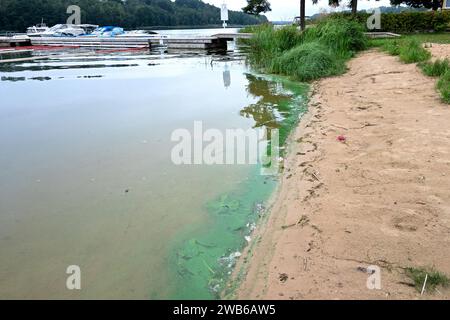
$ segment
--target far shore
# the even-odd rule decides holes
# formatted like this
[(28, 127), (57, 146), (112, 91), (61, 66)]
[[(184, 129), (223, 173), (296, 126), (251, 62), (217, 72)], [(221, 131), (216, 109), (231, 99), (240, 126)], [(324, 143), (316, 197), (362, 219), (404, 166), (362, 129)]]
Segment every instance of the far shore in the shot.
[[(240, 267), (247, 265), (236, 295), (241, 299), (450, 299), (450, 289), (437, 287), (422, 294), (406, 274), (407, 268), (435, 270), (450, 276), (450, 106), (442, 102), (435, 87), (436, 79), (425, 76), (415, 64), (402, 64), (397, 57), (372, 49), (361, 53), (348, 63), (348, 70), (344, 75), (322, 79), (314, 83), (308, 111), (291, 137), (280, 186), (268, 218), (259, 228), (253, 238), (259, 240), (240, 263)], [(450, 45), (434, 44), (429, 49), (435, 58), (450, 58)], [(379, 286), (371, 287), (368, 281), (373, 268), (379, 270), (380, 278)]]

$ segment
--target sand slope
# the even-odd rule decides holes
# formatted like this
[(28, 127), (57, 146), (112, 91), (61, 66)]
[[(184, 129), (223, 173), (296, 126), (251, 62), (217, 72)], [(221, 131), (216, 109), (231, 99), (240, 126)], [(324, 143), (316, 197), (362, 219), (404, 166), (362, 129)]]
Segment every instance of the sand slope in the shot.
[[(450, 106), (442, 104), (435, 88), (435, 79), (424, 76), (414, 64), (407, 65), (399, 62), (398, 58), (375, 51), (367, 51), (349, 62), (349, 72), (342, 76), (324, 79), (315, 84), (309, 112), (297, 129), (292, 141), (280, 190), (267, 225), (260, 229), (261, 241), (250, 260), (249, 271), (237, 295), (241, 299), (392, 299), (421, 298), (450, 299), (450, 290), (439, 290), (420, 297), (416, 290), (405, 283), (411, 282), (404, 274), (403, 267), (432, 266), (450, 275)], [(357, 268), (375, 265), (381, 268), (381, 290), (369, 290), (366, 285), (368, 274)], [(337, 141), (341, 134), (347, 141)]]

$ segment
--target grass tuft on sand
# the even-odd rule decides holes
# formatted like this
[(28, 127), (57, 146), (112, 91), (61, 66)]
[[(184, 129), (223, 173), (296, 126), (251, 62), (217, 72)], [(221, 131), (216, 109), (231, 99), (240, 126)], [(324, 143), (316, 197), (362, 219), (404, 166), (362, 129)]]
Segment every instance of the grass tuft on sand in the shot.
[(438, 286), (446, 287), (450, 285), (450, 279), (444, 274), (438, 271), (433, 268), (422, 268), (410, 267), (405, 269), (406, 276), (410, 278), (413, 282), (416, 289), (421, 293), (423, 286), (425, 282), (426, 275), (428, 275), (427, 280), (425, 287), (426, 291), (434, 290)]
[(450, 104), (450, 69), (449, 69), (441, 76), (437, 83), (437, 87), (439, 91), (441, 94), (443, 101), (444, 101), (449, 104)]
[(421, 42), (413, 37), (402, 43), (399, 48), (399, 54), (400, 60), (406, 63), (413, 63), (422, 62), (427, 60), (431, 58), (431, 53), (427, 50), (423, 48)]
[(420, 63), (419, 66), (422, 70), (424, 74), (428, 76), (435, 77), (439, 77), (443, 75), (449, 70), (450, 70), (450, 63), (448, 59), (444, 59), (442, 60), (438, 59), (433, 62), (428, 61)]

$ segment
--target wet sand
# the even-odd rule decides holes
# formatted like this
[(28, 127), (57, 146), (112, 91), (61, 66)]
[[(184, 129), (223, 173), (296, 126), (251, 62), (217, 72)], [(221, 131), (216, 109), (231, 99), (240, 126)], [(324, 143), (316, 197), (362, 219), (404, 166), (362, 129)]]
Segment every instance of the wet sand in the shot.
[[(361, 54), (349, 62), (347, 74), (321, 80), (314, 84), (309, 110), (292, 136), (281, 184), (267, 221), (260, 227), (255, 237), (260, 242), (248, 255), (249, 266), (237, 294), (237, 298), (245, 299), (450, 299), (450, 289), (440, 289), (420, 295), (404, 272), (405, 267), (432, 266), (450, 276), (450, 113), (450, 106), (442, 103), (435, 87), (436, 79), (427, 77), (413, 64), (403, 64), (395, 57), (373, 50)], [(381, 271), (381, 290), (369, 290), (366, 284), (369, 275), (363, 270), (371, 265), (378, 266)], [(437, 55), (448, 50), (434, 45), (433, 54)]]

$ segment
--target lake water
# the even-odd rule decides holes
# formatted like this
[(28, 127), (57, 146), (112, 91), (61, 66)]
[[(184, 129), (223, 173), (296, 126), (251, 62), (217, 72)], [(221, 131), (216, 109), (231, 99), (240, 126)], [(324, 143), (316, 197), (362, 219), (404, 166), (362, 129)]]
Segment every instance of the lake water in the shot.
[[(276, 183), (276, 177), (259, 175), (259, 165), (175, 165), (171, 160), (171, 151), (175, 144), (171, 139), (172, 132), (180, 127), (193, 131), (194, 121), (202, 121), (205, 128), (215, 128), (222, 131), (235, 128), (279, 128), (283, 139), (304, 109), (307, 87), (287, 80), (258, 75), (250, 70), (239, 52), (229, 52), (225, 55), (147, 52), (102, 52), (81, 56), (79, 51), (67, 51), (51, 59), (0, 65), (0, 298), (161, 299), (165, 298), (214, 299), (224, 289), (236, 255), (243, 247), (260, 215), (264, 213), (265, 204)], [(66, 269), (70, 264), (81, 267), (81, 290), (70, 291), (66, 287)]]

